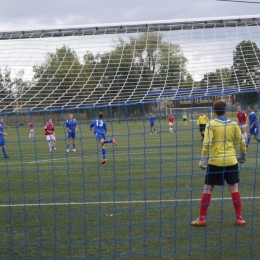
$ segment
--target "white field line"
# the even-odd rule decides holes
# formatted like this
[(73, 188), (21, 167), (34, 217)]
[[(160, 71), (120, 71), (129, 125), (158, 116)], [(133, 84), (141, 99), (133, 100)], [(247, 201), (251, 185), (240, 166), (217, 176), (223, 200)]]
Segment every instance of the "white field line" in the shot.
[[(116, 204), (131, 204), (152, 203), (167, 203), (190, 202), (199, 201), (202, 199), (198, 198), (200, 199), (181, 199), (161, 200), (150, 200), (130, 201), (107, 201), (87, 202), (74, 202), (54, 203), (33, 203), (13, 204), (0, 204), (0, 207), (26, 207), (53, 206), (63, 206), (84, 205), (95, 205)], [(242, 200), (260, 200), (260, 197), (243, 197)], [(215, 201), (231, 200), (231, 198), (227, 198), (226, 197), (222, 198), (213, 198), (210, 200)]]
[[(179, 137), (178, 140), (178, 144), (174, 143), (175, 144), (171, 144), (174, 149), (179, 148), (177, 149), (186, 150), (190, 149), (190, 147), (193, 146), (195, 150), (196, 149), (202, 149), (202, 143), (199, 141), (195, 143), (191, 144), (189, 143), (185, 144), (181, 143)], [(18, 140), (17, 140), (12, 143), (9, 143), (8, 147), (6, 144), (6, 149), (9, 150), (19, 150), (19, 145), (15, 146), (12, 146), (13, 144), (17, 144)], [(161, 148), (162, 149), (167, 149), (170, 147), (168, 146), (164, 146), (165, 144), (163, 140), (162, 144), (163, 143), (161, 147), (160, 144), (152, 144), (152, 147), (156, 147), (157, 149)], [(126, 149), (128, 149), (128, 145), (131, 144), (131, 140), (130, 142), (126, 141), (120, 142), (120, 147), (122, 147)], [(60, 142), (58, 146), (55, 147), (60, 151), (66, 153), (66, 145), (64, 145), (61, 149)], [(47, 152), (49, 151), (47, 142), (45, 143), (44, 141), (44, 147), (42, 151), (46, 151)], [(149, 146), (149, 142), (147, 140), (147, 144), (146, 148), (144, 145), (142, 149), (146, 149), (148, 150), (152, 148)], [(141, 139), (135, 139), (135, 141), (143, 141), (143, 139), (139, 138)], [(29, 148), (34, 148), (34, 145), (35, 144), (31, 143), (29, 144), (33, 146)], [(79, 144), (77, 144), (78, 149), (81, 146), (79, 142)], [(23, 150), (23, 145), (25, 145), (25, 143), (24, 142), (21, 146)], [(136, 149), (141, 149), (141, 147), (137, 146)], [(92, 146), (96, 144), (94, 142), (90, 144), (92, 145)], [(83, 143), (83, 146), (87, 145), (85, 144), (87, 143)], [(96, 149), (95, 145), (94, 148)], [(36, 149), (39, 150), (39, 149), (40, 148)]]
[[(71, 157), (67, 159), (66, 157), (64, 158), (63, 158), (59, 157), (61, 158), (51, 159), (40, 160), (28, 161), (23, 161), (22, 164), (28, 164), (43, 163), (55, 161), (59, 162), (69, 160), (70, 158), (75, 159), (77, 159), (73, 161), (82, 161), (77, 157)], [(20, 163), (20, 161), (18, 157), (15, 159), (19, 160), (15, 162), (9, 162), (12, 159), (7, 159), (10, 160), (7, 163), (9, 165), (16, 165)], [(0, 163), (0, 165), (5, 165), (6, 163)], [(85, 159), (84, 160), (85, 162)]]
[[(71, 160), (78, 161), (82, 161), (82, 156), (80, 153), (79, 156), (68, 157), (68, 159), (65, 154), (64, 157), (55, 158), (51, 159), (36, 160), (30, 161), (24, 161), (21, 163), (26, 164), (30, 164), (52, 162), (58, 162), (67, 161), (67, 160), (71, 162)], [(143, 160), (143, 158), (139, 158), (138, 156), (133, 156), (136, 155), (136, 151), (132, 151), (131, 153), (130, 151), (130, 160)], [(116, 152), (114, 152), (114, 157), (115, 156), (117, 161), (121, 161), (119, 160), (118, 156), (128, 155), (129, 152), (124, 152), (120, 151), (120, 153)], [(146, 149), (145, 154), (149, 154), (150, 157), (152, 153), (153, 154), (155, 154), (151, 156), (158, 158), (159, 154), (159, 152), (155, 153), (154, 151), (147, 151)], [(13, 159), (12, 158), (7, 160), (9, 160), (7, 164), (12, 165), (20, 163), (20, 159), (19, 157), (15, 158), (19, 161), (13, 162), (9, 162)], [(93, 161), (93, 158), (86, 158), (87, 154), (84, 154), (83, 160), (84, 162), (89, 161)], [(178, 155), (178, 159), (190, 157), (190, 155)], [(166, 159), (167, 158), (175, 159), (175, 155), (173, 156), (167, 156), (163, 155), (162, 158)], [(141, 153), (141, 156), (144, 156), (144, 151), (140, 149)], [(191, 151), (190, 150), (190, 148), (185, 149), (185, 148), (181, 150)], [(0, 165), (6, 165), (6, 162), (2, 162)], [(112, 154), (113, 154), (113, 152), (111, 151), (107, 151)], [(126, 158), (121, 159), (126, 161)], [(199, 156), (198, 158), (195, 160), (199, 160)], [(41, 156), (43, 155), (39, 155), (39, 157)], [(163, 150), (162, 153), (164, 153)], [(45, 156), (47, 155), (48, 156), (46, 153)]]
[[(132, 150), (141, 150), (141, 151), (146, 150), (148, 151), (152, 149), (161, 149), (163, 151), (170, 148), (174, 150), (176, 150), (176, 148), (181, 151), (190, 151), (191, 149), (191, 148), (190, 144), (188, 148), (184, 147), (189, 145), (179, 145), (176, 147), (177, 146), (167, 147), (161, 146), (163, 147), (157, 146), (156, 148), (152, 148), (148, 146), (146, 147), (141, 148), (141, 147), (132, 148)], [(57, 152), (66, 154), (66, 149), (62, 149), (62, 150), (58, 147), (56, 147), (57, 149), (56, 153)], [(8, 147), (7, 151), (12, 150), (17, 150), (19, 153), (19, 148)], [(47, 145), (46, 148), (47, 149), (41, 150), (42, 152), (45, 151), (46, 153), (49, 152)], [(123, 148), (125, 148), (126, 151), (128, 148), (128, 146), (127, 146)], [(77, 151), (80, 153), (83, 151), (81, 150)], [(199, 149), (202, 149), (202, 144), (200, 148), (199, 146)], [(26, 153), (26, 155), (30, 155), (32, 154)], [(94, 147), (95, 149), (96, 151), (96, 147)], [(193, 148), (196, 149), (197, 147)], [(155, 147), (154, 145), (153, 147)], [(133, 152), (135, 151), (131, 151)], [(115, 150), (116, 152), (116, 149)], [(121, 154), (121, 151), (120, 152)], [(42, 156), (42, 153), (41, 154)]]

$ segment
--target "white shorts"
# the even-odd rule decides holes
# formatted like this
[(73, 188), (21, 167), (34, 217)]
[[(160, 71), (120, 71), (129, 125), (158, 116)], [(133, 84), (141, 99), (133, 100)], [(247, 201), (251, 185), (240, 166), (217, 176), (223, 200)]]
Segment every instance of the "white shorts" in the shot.
[(54, 135), (46, 135), (46, 140), (49, 141), (56, 141), (56, 139)]
[(34, 129), (30, 129), (30, 133), (34, 133)]
[(173, 126), (173, 123), (171, 122), (169, 122), (169, 126)]
[(246, 128), (247, 127), (247, 123), (243, 124), (239, 124), (240, 128)]

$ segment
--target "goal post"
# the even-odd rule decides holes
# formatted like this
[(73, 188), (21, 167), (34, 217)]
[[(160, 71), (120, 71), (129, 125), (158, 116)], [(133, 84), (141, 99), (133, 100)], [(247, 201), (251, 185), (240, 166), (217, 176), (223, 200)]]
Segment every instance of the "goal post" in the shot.
[(212, 106), (211, 104), (209, 107), (190, 107), (172, 108), (166, 108), (166, 115), (168, 116), (171, 114), (179, 118), (181, 118), (181, 117), (184, 112), (187, 113), (190, 122), (191, 121), (197, 121), (198, 117), (201, 113), (202, 112), (207, 115), (209, 119), (213, 119)]

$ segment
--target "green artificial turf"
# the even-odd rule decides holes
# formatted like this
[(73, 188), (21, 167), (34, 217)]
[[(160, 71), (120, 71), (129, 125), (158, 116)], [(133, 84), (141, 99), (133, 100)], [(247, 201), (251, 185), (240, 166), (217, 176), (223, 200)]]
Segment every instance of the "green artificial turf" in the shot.
[(35, 125), (36, 141), (28, 138), (29, 131), (27, 126), (13, 127), (4, 129), (10, 134), (6, 139), (6, 146), (9, 159), (0, 158), (0, 259), (155, 259), (226, 259), (260, 259), (260, 195), (259, 158), (257, 143), (252, 139), (246, 165), (242, 165), (240, 191), (243, 198), (243, 216), (247, 223), (242, 227), (235, 227), (234, 210), (227, 187), (216, 187), (213, 194), (213, 199), (208, 212), (207, 227), (191, 227), (190, 222), (198, 217), (200, 200), (205, 172), (198, 168), (202, 144), (197, 125), (190, 122), (186, 126), (180, 121), (174, 122), (174, 133), (169, 133), (167, 121), (157, 120), (157, 134), (149, 134), (149, 124), (141, 120), (135, 121), (108, 122), (109, 131), (106, 138), (115, 137), (118, 143), (117, 147), (107, 143), (107, 163), (101, 166), (101, 152), (92, 131), (88, 130), (87, 122), (78, 123), (77, 143), (76, 152), (66, 153), (65, 141), (65, 131), (63, 126), (56, 126), (57, 150), (50, 154), (45, 138), (43, 125)]

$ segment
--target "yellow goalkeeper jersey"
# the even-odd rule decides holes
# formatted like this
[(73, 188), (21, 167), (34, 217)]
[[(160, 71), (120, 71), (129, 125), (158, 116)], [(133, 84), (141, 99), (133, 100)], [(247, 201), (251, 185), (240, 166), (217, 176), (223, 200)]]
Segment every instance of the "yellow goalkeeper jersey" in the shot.
[(207, 124), (209, 120), (208, 119), (207, 115), (201, 115), (198, 117), (197, 124), (198, 125), (203, 124)]
[(218, 118), (209, 122), (206, 126), (204, 139), (202, 152), (202, 156), (210, 157), (208, 163), (217, 166), (229, 166), (237, 164), (236, 148), (236, 144), (237, 145), (241, 153), (246, 153), (245, 141), (242, 137), (241, 131), (237, 123), (228, 119), (219, 117)]

